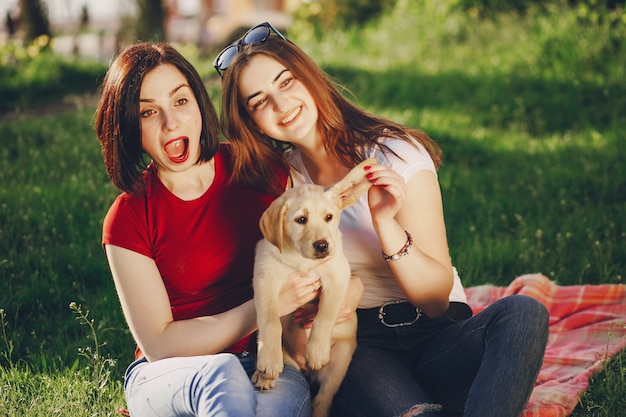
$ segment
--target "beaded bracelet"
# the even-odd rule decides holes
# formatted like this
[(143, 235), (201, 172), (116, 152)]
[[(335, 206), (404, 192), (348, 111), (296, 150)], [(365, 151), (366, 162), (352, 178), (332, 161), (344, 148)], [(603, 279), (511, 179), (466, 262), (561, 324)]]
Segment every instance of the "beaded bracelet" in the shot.
[(396, 253), (392, 255), (386, 255), (383, 251), (382, 254), (383, 258), (387, 261), (389, 262), (391, 261), (395, 261), (408, 254), (408, 250), (412, 245), (413, 242), (412, 237), (408, 231), (405, 231), (407, 238), (407, 240), (402, 248)]

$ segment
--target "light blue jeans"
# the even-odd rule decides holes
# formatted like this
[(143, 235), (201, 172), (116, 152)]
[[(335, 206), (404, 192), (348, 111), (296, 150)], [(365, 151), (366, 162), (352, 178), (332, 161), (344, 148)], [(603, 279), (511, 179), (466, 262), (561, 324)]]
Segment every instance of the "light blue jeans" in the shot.
[(272, 390), (257, 391), (249, 379), (254, 371), (256, 356), (252, 355), (240, 358), (232, 354), (223, 354), (189, 357), (178, 357), (149, 362), (144, 358), (135, 361), (126, 370), (124, 387), (128, 410), (132, 417), (163, 417), (167, 416), (188, 417), (250, 417), (254, 416), (271, 417), (309, 417), (311, 413), (311, 401), (309, 387), (304, 376), (287, 365)]

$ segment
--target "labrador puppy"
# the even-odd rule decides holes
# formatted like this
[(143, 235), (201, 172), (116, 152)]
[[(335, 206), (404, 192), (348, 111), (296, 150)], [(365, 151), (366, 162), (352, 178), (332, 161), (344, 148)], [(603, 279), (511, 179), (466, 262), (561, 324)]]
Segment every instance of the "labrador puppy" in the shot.
[[(338, 183), (327, 189), (321, 186), (309, 184), (291, 188), (273, 202), (263, 214), (259, 224), (264, 238), (257, 244), (253, 280), (258, 329), (258, 353), (256, 369), (251, 381), (260, 389), (271, 389), (286, 364), (300, 369), (295, 360), (283, 347), (283, 337), (289, 346), (295, 346), (302, 332), (306, 332), (308, 337), (304, 356), (311, 379), (319, 383), (319, 390), (313, 400), (313, 417), (327, 417), (333, 399), (344, 377), (356, 347), (356, 336), (357, 322), (356, 313), (347, 321), (337, 325), (336, 320), (347, 291), (351, 274), (350, 267), (343, 253), (339, 224), (341, 211), (355, 203), (371, 186), (364, 171), (364, 166), (377, 164), (373, 158), (361, 163), (354, 168)], [(293, 315), (279, 317), (277, 305), (279, 291), (287, 276), (296, 269), (320, 277), (321, 289), (317, 314), (309, 332), (293, 321)]]

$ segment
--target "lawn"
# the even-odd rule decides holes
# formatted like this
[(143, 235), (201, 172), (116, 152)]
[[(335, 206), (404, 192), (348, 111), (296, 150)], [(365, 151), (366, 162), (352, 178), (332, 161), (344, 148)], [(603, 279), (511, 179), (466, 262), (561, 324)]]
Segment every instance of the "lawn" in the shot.
[[(442, 145), (445, 155), (440, 175), (451, 254), (466, 287), (488, 283), (505, 286), (521, 273), (540, 272), (562, 285), (623, 283), (626, 270), (626, 142), (622, 129), (626, 122), (626, 18), (608, 10), (598, 18), (567, 7), (531, 9), (523, 16), (506, 13), (490, 19), (479, 18), (470, 10), (453, 9), (440, 2), (398, 1), (394, 9), (359, 29), (327, 30), (322, 34), (298, 19), (287, 35), (308, 52), (367, 109), (423, 129)], [(29, 93), (14, 100), (20, 111), (3, 106), (0, 123), (0, 295), (0, 414), (11, 416), (107, 416), (124, 403), (121, 385), (122, 372), (132, 358), (134, 345), (124, 321), (100, 244), (101, 220), (117, 193), (106, 176), (93, 126), (94, 100), (60, 106), (63, 89), (47, 90), (44, 108), (23, 77), (41, 75), (41, 61), (29, 71), (11, 70), (6, 45), (1, 47), (0, 92), (27, 89)], [(573, 416), (626, 416), (626, 368), (620, 355), (608, 365), (608, 371), (598, 374)], [(203, 57), (191, 46), (182, 49), (204, 74), (211, 95), (218, 103), (219, 83), (208, 64), (213, 56)], [(95, 96), (104, 67), (76, 62), (68, 67), (84, 75), (68, 78), (88, 82), (87, 97)], [(44, 54), (46, 68), (61, 64)], [(60, 76), (43, 84), (68, 82), (67, 76)], [(50, 78), (59, 72), (44, 71)]]

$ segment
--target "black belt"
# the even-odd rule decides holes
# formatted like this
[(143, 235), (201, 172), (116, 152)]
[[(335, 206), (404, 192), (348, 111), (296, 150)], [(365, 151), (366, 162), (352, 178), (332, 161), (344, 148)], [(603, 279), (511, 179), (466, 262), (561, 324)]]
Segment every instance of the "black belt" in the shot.
[[(398, 327), (409, 326), (421, 320), (431, 320), (422, 311), (414, 306), (410, 302), (403, 300), (385, 302), (379, 307), (367, 309), (357, 309), (359, 321), (378, 321), (387, 327)], [(472, 316), (472, 310), (466, 303), (460, 302), (450, 302), (448, 310), (441, 317), (447, 317), (459, 320), (463, 320)]]

